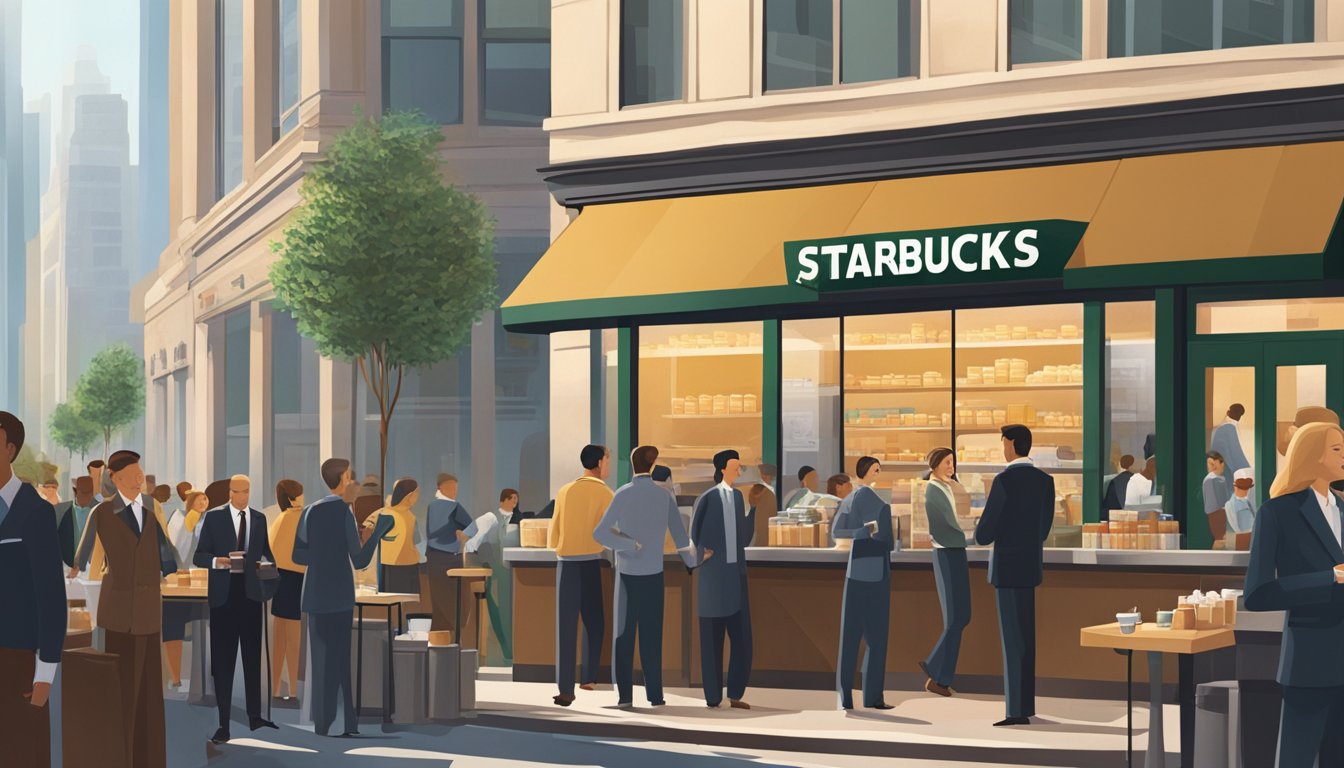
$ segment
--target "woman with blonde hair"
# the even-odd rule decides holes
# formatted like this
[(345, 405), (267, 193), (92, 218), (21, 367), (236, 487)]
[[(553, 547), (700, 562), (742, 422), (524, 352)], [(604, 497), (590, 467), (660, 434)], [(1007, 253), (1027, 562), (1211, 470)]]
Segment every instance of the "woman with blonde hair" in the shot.
[(293, 560), (293, 552), (304, 503), (304, 487), (293, 479), (283, 479), (276, 486), (276, 500), (281, 513), (269, 524), (268, 533), (279, 574), (279, 584), (271, 605), (275, 640), (271, 648), (272, 696), (279, 696), (282, 671), (288, 666), (288, 694), (282, 698), (287, 701), (296, 694), (300, 660), (301, 620), (301, 596), (306, 568)]
[(1343, 519), (1329, 484), (1344, 479), (1344, 431), (1336, 424), (1314, 422), (1297, 429), (1289, 442), (1284, 466), (1271, 486), (1271, 497), (1255, 519), (1246, 583), (1245, 607), (1254, 611), (1287, 611), (1278, 679), (1284, 693), (1277, 760), (1279, 768), (1312, 768), (1320, 754), (1320, 765), (1344, 765), (1344, 653), (1344, 574)]

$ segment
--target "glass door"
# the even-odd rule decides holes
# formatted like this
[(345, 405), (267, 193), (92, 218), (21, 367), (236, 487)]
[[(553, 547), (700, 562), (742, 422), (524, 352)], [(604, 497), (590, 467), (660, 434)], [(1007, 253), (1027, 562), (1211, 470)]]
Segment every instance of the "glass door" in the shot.
[(1187, 487), (1185, 493), (1187, 516), (1187, 548), (1231, 548), (1234, 534), (1249, 526), (1251, 517), (1244, 502), (1234, 503), (1238, 481), (1254, 483), (1245, 495), (1256, 510), (1268, 497), (1269, 488), (1283, 462), (1292, 433), (1301, 425), (1315, 421), (1338, 421), (1344, 403), (1340, 376), (1344, 374), (1344, 344), (1334, 337), (1317, 341), (1281, 341), (1277, 339), (1191, 343), (1189, 359)]

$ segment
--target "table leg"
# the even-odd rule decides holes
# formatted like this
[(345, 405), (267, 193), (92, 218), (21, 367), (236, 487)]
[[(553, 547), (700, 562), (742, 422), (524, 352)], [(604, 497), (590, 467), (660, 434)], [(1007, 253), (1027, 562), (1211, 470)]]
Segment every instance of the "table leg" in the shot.
[(1178, 657), (1178, 696), (1180, 712), (1180, 740), (1181, 766), (1188, 768), (1194, 765), (1195, 713), (1195, 696), (1196, 690), (1194, 670), (1194, 655), (1181, 653)]
[(1126, 751), (1128, 768), (1133, 768), (1133, 754), (1132, 750), (1133, 738), (1133, 721), (1132, 717), (1133, 709), (1132, 682), (1133, 675), (1132, 670), (1132, 658), (1133, 652), (1129, 649), (1113, 649), (1116, 653), (1126, 657), (1127, 674), (1126, 685), (1126, 704), (1127, 736)]
[(461, 634), (461, 625), (460, 610), (462, 578), (454, 579), (455, 589), (455, 614), (454, 637), (461, 648), (465, 648)]
[(394, 638), (392, 626), (392, 607), (389, 603), (387, 611), (386, 683), (384, 687), (385, 693), (383, 711), (383, 723), (391, 722), (391, 714), (393, 707), (394, 688), (392, 647)]
[(1148, 670), (1150, 685), (1150, 708), (1148, 738), (1148, 746), (1146, 754), (1145, 765), (1151, 768), (1160, 768), (1165, 765), (1165, 748), (1163, 722), (1162, 684), (1163, 678), (1163, 654), (1156, 651), (1148, 651)]
[(362, 658), (363, 636), (363, 606), (356, 604), (357, 616), (357, 639), (356, 662), (356, 688), (354, 720), (357, 724), (362, 708)]
[(192, 620), (192, 637), (191, 646), (192, 660), (191, 664), (192, 670), (188, 698), (189, 703), (196, 705), (203, 705), (208, 704), (207, 698), (209, 693), (208, 687), (208, 644), (206, 640), (207, 626), (206, 620), (198, 613)]

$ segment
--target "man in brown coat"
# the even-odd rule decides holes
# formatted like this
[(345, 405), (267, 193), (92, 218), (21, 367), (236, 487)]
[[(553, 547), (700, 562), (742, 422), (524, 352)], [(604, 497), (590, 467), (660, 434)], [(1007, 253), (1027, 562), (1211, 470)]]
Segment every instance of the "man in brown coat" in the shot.
[(777, 477), (777, 469), (773, 464), (758, 464), (760, 480), (749, 489), (747, 496), (748, 509), (755, 509), (755, 533), (751, 542), (752, 546), (763, 547), (768, 545), (769, 520), (779, 514), (779, 510), (776, 493), (774, 489)]
[(116, 493), (95, 507), (88, 521), (72, 573), (83, 569), (91, 558), (95, 537), (106, 553), (107, 569), (103, 580), (97, 614), (97, 625), (105, 631), (105, 652), (117, 656), (121, 680), (121, 701), (112, 710), (120, 712), (127, 729), (127, 765), (143, 768), (164, 768), (166, 762), (163, 698), (161, 672), (161, 578), (177, 570), (175, 553), (154, 512), (154, 499), (140, 493), (145, 482), (139, 455), (126, 449), (112, 454), (107, 464)]

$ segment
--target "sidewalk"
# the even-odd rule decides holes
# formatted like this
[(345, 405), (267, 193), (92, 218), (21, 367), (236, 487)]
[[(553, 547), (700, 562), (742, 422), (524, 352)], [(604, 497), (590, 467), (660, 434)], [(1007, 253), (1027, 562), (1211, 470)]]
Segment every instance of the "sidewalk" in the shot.
[[(949, 761), (1056, 766), (1124, 766), (1126, 722), (1124, 702), (1071, 699), (1038, 698), (1039, 717), (1029, 727), (995, 728), (991, 724), (1005, 716), (1001, 698), (966, 694), (947, 699), (924, 693), (888, 691), (887, 700), (896, 709), (881, 712), (870, 710), (838, 711), (834, 693), (775, 689), (749, 689), (747, 698), (752, 710), (708, 709), (698, 689), (667, 689), (665, 707), (638, 706), (643, 689), (635, 689), (636, 709), (628, 711), (617, 710), (615, 693), (607, 685), (594, 692), (578, 691), (578, 700), (567, 709), (551, 703), (555, 690), (551, 684), (514, 682), (486, 671), (478, 682), (476, 724), (533, 731), (691, 743), (727, 747)], [(1141, 765), (1147, 744), (1147, 707), (1135, 705), (1134, 765)], [(1174, 705), (1163, 708), (1169, 760), (1176, 760), (1179, 711)]]

